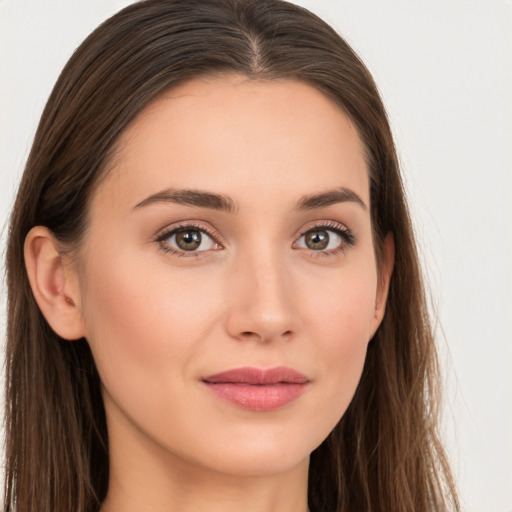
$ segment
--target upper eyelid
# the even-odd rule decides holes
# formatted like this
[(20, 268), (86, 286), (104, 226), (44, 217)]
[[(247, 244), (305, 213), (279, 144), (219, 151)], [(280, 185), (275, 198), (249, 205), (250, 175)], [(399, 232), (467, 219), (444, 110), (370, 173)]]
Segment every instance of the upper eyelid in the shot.
[(205, 223), (198, 221), (181, 221), (183, 222), (176, 223), (161, 229), (154, 237), (154, 241), (162, 241), (164, 240), (173, 234), (181, 230), (194, 229), (205, 233), (213, 239), (218, 243), (222, 245), (222, 242), (220, 241), (221, 237), (217, 230)]
[[(215, 245), (217, 250), (224, 247), (223, 243), (219, 241), (219, 237), (216, 230), (212, 227), (206, 228), (202, 223), (198, 225), (197, 221), (189, 222), (184, 221), (177, 224), (173, 224), (162, 229), (154, 236), (152, 240), (157, 243), (161, 251), (172, 254), (176, 257), (198, 258), (201, 257), (208, 256), (211, 250), (206, 249), (199, 251), (194, 250), (190, 251), (187, 251), (174, 246), (165, 241), (176, 235), (179, 231), (194, 230), (200, 231), (204, 234), (206, 234)], [(215, 233), (210, 232), (215, 230)]]
[[(296, 240), (298, 240), (311, 231), (320, 230), (333, 231), (344, 240), (344, 245), (353, 246), (357, 243), (357, 238), (354, 234), (351, 229), (344, 224), (340, 222), (330, 220), (332, 221), (315, 221), (314, 225), (302, 231), (300, 235)], [(313, 251), (319, 253), (323, 251), (321, 251)]]
[(350, 232), (352, 231), (343, 223), (337, 221), (331, 220), (321, 220), (319, 221), (315, 221), (307, 227), (302, 227), (297, 236), (302, 236), (313, 230), (318, 229), (334, 230)]

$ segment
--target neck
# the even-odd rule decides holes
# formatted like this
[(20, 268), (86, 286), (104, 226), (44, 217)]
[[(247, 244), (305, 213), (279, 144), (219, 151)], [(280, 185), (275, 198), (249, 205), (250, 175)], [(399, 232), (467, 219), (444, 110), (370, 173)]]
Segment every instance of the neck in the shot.
[(132, 471), (115, 472), (111, 473), (108, 495), (100, 512), (138, 512), (142, 510), (150, 510), (154, 512), (238, 512), (242, 510), (246, 512), (307, 512), (307, 461), (300, 466), (283, 474), (260, 476), (238, 476), (218, 474), (213, 472), (196, 468), (184, 468), (188, 463), (174, 461), (171, 467), (157, 475), (154, 470), (146, 471), (140, 466)]
[(136, 435), (135, 438), (119, 440), (119, 436), (111, 440), (109, 448), (110, 454), (110, 472), (108, 493), (100, 512), (139, 512), (146, 509), (155, 512), (240, 512), (307, 512), (308, 459), (303, 460), (296, 466), (280, 472), (271, 474), (263, 472), (257, 474), (249, 475), (234, 471), (230, 473), (217, 471), (183, 459)]

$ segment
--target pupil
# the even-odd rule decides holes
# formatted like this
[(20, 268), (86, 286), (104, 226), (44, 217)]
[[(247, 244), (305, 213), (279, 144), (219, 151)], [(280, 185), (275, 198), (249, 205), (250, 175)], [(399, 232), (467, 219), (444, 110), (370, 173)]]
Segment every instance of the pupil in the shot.
[(177, 233), (176, 238), (177, 245), (183, 250), (187, 251), (191, 251), (196, 249), (200, 246), (201, 242), (201, 233), (197, 231), (184, 231)]
[(310, 249), (319, 250), (325, 249), (328, 245), (329, 241), (329, 234), (325, 231), (313, 231), (306, 234), (306, 244)]

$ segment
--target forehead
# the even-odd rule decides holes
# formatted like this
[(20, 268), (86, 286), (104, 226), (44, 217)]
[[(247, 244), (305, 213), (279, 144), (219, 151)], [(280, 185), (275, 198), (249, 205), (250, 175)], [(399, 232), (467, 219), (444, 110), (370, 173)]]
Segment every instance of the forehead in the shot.
[(121, 137), (114, 165), (106, 187), (114, 191), (116, 200), (124, 198), (134, 205), (147, 195), (168, 187), (205, 189), (237, 197), (244, 191), (265, 196), (276, 190), (294, 195), (302, 195), (312, 189), (316, 192), (336, 186), (345, 186), (354, 189), (368, 205), (369, 198), (367, 170), (363, 147), (356, 128), (345, 113), (331, 99), (310, 85), (292, 79), (254, 80), (236, 76), (194, 79), (161, 94), (134, 120)]

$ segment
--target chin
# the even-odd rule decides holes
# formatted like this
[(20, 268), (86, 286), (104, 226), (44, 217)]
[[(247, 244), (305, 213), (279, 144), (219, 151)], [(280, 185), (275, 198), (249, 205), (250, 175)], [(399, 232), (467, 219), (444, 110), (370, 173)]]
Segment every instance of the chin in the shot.
[(259, 435), (247, 436), (237, 439), (236, 437), (230, 440), (219, 443), (214, 448), (209, 450), (209, 461), (204, 460), (203, 464), (208, 465), (220, 473), (231, 474), (241, 476), (273, 475), (286, 473), (300, 466), (308, 467), (310, 453), (323, 441), (323, 436), (319, 438), (318, 443), (312, 444), (311, 437), (290, 434), (289, 432), (281, 436), (262, 436), (260, 431)]
[(249, 477), (260, 476), (262, 477), (288, 473), (301, 466), (308, 467), (310, 453), (298, 455), (289, 453), (282, 453), (276, 454), (275, 451), (268, 450), (268, 451), (263, 450), (258, 453), (248, 453), (244, 456), (224, 457), (222, 461), (220, 459), (216, 469), (220, 473)]

